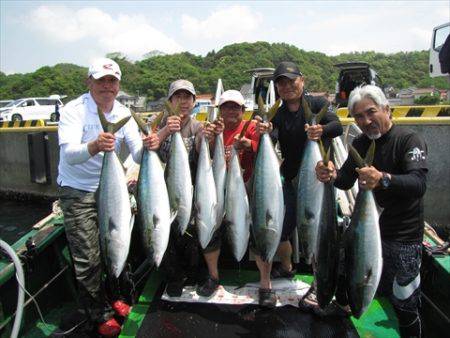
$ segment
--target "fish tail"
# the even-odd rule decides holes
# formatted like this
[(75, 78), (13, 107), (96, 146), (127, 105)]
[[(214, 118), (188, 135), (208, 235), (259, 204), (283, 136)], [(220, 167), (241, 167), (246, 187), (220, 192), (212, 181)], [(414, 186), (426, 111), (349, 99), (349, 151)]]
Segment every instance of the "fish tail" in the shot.
[(105, 116), (103, 112), (98, 107), (97, 110), (102, 127), (105, 132), (109, 132), (113, 134), (123, 127), (128, 121), (131, 117), (132, 116), (128, 116), (115, 123), (109, 122), (107, 121)]

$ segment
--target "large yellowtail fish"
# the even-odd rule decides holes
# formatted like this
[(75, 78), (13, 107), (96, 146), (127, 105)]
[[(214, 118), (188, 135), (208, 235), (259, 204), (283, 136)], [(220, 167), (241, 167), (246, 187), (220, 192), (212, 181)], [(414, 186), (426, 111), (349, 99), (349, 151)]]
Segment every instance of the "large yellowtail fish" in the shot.
[[(316, 251), (313, 257), (314, 265), (314, 274), (316, 286), (316, 293), (319, 306), (323, 308), (330, 303), (336, 291), (338, 276), (338, 268), (340, 253), (340, 238), (338, 230), (337, 209), (335, 193), (335, 188), (332, 182), (324, 183), (323, 199), (320, 212), (320, 219), (319, 223), (316, 247)], [(330, 147), (326, 154), (321, 141), (320, 146), (324, 163), (326, 166), (330, 158)]]
[(245, 254), (246, 253), (249, 239), (251, 221), (251, 217), (248, 198), (237, 151), (232, 147), (229, 169), (227, 176), (226, 186), (225, 207), (225, 219), (227, 233), (233, 254), (237, 261), (240, 262)]
[[(296, 214), (297, 218), (298, 235), (302, 253), (307, 263), (311, 265), (313, 256), (316, 251), (317, 236), (318, 232), (324, 189), (324, 185), (316, 178), (315, 167), (318, 161), (322, 160), (318, 142), (307, 139), (306, 143), (298, 173), (297, 202), (296, 201), (297, 210)], [(305, 116), (305, 120), (310, 124), (315, 124), (319, 122), (323, 115), (327, 112), (328, 106), (324, 106), (317, 116), (314, 116), (310, 109), (306, 99), (302, 99), (302, 104)]]
[(201, 138), (200, 151), (198, 161), (196, 176), (196, 180), (194, 196), (195, 221), (197, 228), (198, 237), (202, 248), (205, 249), (209, 243), (216, 228), (217, 216), (217, 196), (213, 173), (212, 162), (210, 157), (209, 144), (204, 135)]
[[(103, 259), (108, 272), (109, 276), (119, 277), (125, 265), (129, 250), (134, 219), (131, 213), (131, 208), (124, 170), (123, 166), (119, 159), (114, 151), (104, 153), (99, 185), (97, 195), (98, 215), (100, 246)], [(116, 123), (111, 123), (107, 121), (103, 113), (98, 108), (98, 114), (103, 128), (105, 132), (115, 133), (124, 125), (127, 123), (131, 116), (125, 118)]]
[[(379, 225), (379, 215), (372, 190), (359, 189), (356, 199), (354, 209), (349, 227), (345, 234), (345, 270), (348, 283), (347, 288), (347, 292), (349, 303), (353, 316), (359, 318), (367, 309), (374, 297), (381, 277), (382, 269), (382, 249)], [(363, 161), (359, 154), (353, 146), (349, 145), (349, 153), (360, 168), (372, 164), (375, 150), (375, 144), (373, 141), (367, 153), (365, 161)]]
[[(164, 178), (164, 170), (157, 153), (144, 148), (143, 150), (137, 186), (137, 197), (139, 228), (144, 249), (147, 256), (152, 258), (157, 267), (159, 266), (166, 250), (168, 244), (171, 224), (174, 218), (171, 214), (168, 194), (166, 184)], [(133, 112), (131, 113), (140, 128), (145, 135), (149, 135), (152, 131), (144, 121)], [(153, 123), (153, 129), (158, 124), (163, 114), (162, 112)]]
[[(251, 226), (256, 248), (260, 255), (261, 259), (267, 262), (272, 261), (280, 241), (283, 224), (285, 210), (281, 178), (279, 167), (279, 160), (269, 135), (265, 133), (261, 135), (255, 164), (254, 175), (252, 203), (252, 226)], [(269, 112), (267, 112), (260, 96), (259, 100), (259, 111), (265, 115), (265, 121), (270, 120), (276, 112), (280, 104), (280, 99), (276, 102)]]
[[(188, 153), (180, 132), (176, 132), (171, 135), (171, 144), (169, 156), (165, 174), (166, 176), (166, 183), (169, 196), (170, 208), (172, 212), (176, 212), (177, 229), (180, 234), (184, 234), (190, 222), (192, 209), (193, 191), (190, 167), (189, 166), (189, 162)], [(166, 104), (166, 111), (167, 109), (170, 115), (179, 114), (179, 110), (177, 106), (174, 110), (167, 101)]]

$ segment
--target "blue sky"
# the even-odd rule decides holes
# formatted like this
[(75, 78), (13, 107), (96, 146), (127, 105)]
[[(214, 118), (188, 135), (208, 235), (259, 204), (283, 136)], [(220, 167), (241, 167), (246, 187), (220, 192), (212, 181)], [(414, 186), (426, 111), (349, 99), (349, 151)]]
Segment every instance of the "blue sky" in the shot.
[(212, 50), (218, 50), (230, 43), (263, 41), (288, 43), (308, 51), (319, 51), (331, 56), (344, 52), (372, 50), (387, 53), (402, 51), (424, 50), (429, 48), (432, 28), (450, 20), (450, 1), (246, 1), (20, 1), (0, 0), (0, 70), (6, 74), (31, 72), (43, 66), (66, 62), (86, 66), (95, 58), (117, 50), (132, 60), (140, 60), (145, 53), (155, 50), (171, 53), (187, 51), (197, 55), (203, 55)]

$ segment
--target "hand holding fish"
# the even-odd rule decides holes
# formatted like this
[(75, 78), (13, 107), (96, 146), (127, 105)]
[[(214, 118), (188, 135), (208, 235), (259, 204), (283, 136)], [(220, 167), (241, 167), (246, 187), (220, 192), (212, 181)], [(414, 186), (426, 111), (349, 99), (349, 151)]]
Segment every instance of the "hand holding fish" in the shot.
[(272, 123), (270, 122), (263, 122), (262, 118), (260, 116), (256, 116), (255, 118), (256, 122), (256, 130), (258, 134), (270, 133), (272, 131), (273, 127)]
[(369, 167), (357, 168), (356, 167), (356, 172), (357, 172), (359, 176), (358, 178), (360, 187), (365, 190), (371, 190), (377, 187), (382, 177), (382, 172), (378, 171), (375, 167), (371, 166), (367, 166)]
[(166, 127), (170, 135), (181, 130), (181, 119), (179, 116), (173, 115), (174, 116), (169, 116), (167, 119)]
[(251, 147), (251, 140), (245, 137), (238, 137), (241, 135), (235, 135), (234, 138), (234, 147), (238, 150), (249, 150)]
[(88, 149), (89, 153), (93, 156), (102, 151), (114, 151), (115, 147), (115, 137), (112, 133), (103, 132), (99, 134), (98, 138), (94, 141), (88, 144)]
[(203, 135), (210, 143), (214, 141), (216, 133), (215, 132), (215, 125), (212, 123), (208, 123), (208, 122), (203, 126), (202, 133)]
[(317, 179), (323, 183), (326, 183), (332, 180), (335, 180), (337, 176), (337, 173), (334, 165), (332, 161), (328, 161), (328, 166), (325, 166), (324, 162), (323, 161), (319, 161), (316, 166), (315, 168)]
[(137, 184), (137, 179), (133, 178), (132, 178), (128, 180), (127, 183), (128, 192), (130, 193), (134, 193), (136, 192)]
[(219, 118), (212, 123), (212, 124), (214, 127), (214, 133), (217, 135), (223, 132), (224, 128), (224, 123), (223, 118), (219, 117)]
[(307, 134), (308, 139), (316, 141), (318, 141), (321, 137), (323, 133), (323, 126), (319, 124), (313, 125), (305, 124), (305, 130)]
[(158, 136), (156, 133), (152, 133), (152, 134), (143, 137), (143, 141), (144, 147), (145, 147), (149, 150), (153, 150), (154, 151), (158, 149), (160, 145), (160, 141)]

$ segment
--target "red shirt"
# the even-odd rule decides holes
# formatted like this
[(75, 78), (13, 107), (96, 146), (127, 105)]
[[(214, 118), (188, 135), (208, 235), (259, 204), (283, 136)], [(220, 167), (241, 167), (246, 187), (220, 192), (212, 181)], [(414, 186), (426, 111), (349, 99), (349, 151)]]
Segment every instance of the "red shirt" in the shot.
[[(251, 148), (246, 150), (241, 150), (239, 155), (240, 157), (240, 163), (243, 170), (244, 171), (243, 176), (244, 181), (246, 183), (253, 173), (254, 163), (259, 141), (259, 136), (256, 132), (256, 123), (253, 121), (251, 121), (244, 135), (244, 137), (251, 140)], [(234, 142), (234, 137), (240, 134), (246, 122), (247, 121), (241, 121), (240, 125), (234, 129), (225, 129), (223, 132), (224, 143), (226, 155), (227, 163), (228, 161), (230, 152)]]

